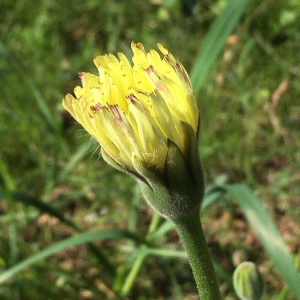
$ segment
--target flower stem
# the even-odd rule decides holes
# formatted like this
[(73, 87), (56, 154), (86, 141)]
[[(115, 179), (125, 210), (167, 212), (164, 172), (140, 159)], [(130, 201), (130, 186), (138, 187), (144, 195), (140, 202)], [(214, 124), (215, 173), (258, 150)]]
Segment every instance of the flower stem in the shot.
[(206, 242), (203, 231), (198, 210), (197, 210), (190, 215), (181, 219), (172, 220), (176, 229), (177, 230), (189, 258), (190, 264), (192, 268), (194, 276), (199, 292), (201, 300), (222, 300), (218, 284), (213, 265), (208, 248)]

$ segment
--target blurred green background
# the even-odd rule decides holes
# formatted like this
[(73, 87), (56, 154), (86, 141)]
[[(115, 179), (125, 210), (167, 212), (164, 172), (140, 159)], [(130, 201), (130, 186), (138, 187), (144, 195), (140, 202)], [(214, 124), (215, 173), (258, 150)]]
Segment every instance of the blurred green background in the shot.
[[(193, 299), (197, 299), (197, 292), (187, 260), (169, 252), (163, 255), (147, 255), (141, 252), (133, 254), (139, 242), (137, 237), (145, 237), (150, 223), (156, 228), (164, 224), (162, 220), (151, 221), (153, 213), (142, 200), (133, 180), (106, 165), (99, 155), (99, 147), (88, 135), (62, 108), (61, 101), (64, 95), (80, 84), (77, 73), (81, 71), (97, 72), (92, 60), (99, 54), (123, 52), (131, 58), (130, 41), (142, 42), (148, 51), (160, 42), (172, 52), (192, 74), (192, 79), (201, 109), (201, 131), (199, 145), (208, 188), (228, 183), (245, 183), (253, 188), (277, 226), (291, 255), (299, 266), (300, 236), (300, 171), (300, 54), (300, 5), (298, 0), (277, 1), (271, 0), (249, 1), (239, 20), (222, 45), (221, 40), (225, 33), (213, 36), (220, 43), (212, 44), (206, 55), (201, 51), (208, 33), (229, 2), (224, 0), (193, 1), (165, 0), (126, 1), (110, 0), (63, 1), (51, 0), (3, 0), (0, 5), (0, 185), (0, 275), (28, 257), (34, 257), (44, 249), (72, 237), (75, 233), (96, 229), (112, 235), (106, 239), (89, 238), (94, 244), (83, 244), (60, 251), (17, 272), (0, 285), (0, 299)], [(228, 196), (221, 197), (201, 214), (209, 246), (218, 265), (222, 292), (226, 299), (236, 299), (228, 277), (242, 258), (257, 262), (267, 283), (265, 299), (295, 299), (264, 251), (260, 242), (248, 224), (240, 207)], [(183, 252), (177, 234), (168, 228), (155, 241), (155, 246)], [(124, 292), (124, 282), (129, 282), (128, 273), (135, 278), (129, 288)], [(215, 60), (211, 55), (219, 47), (221, 51)], [(207, 59), (198, 64), (196, 59), (198, 55)], [(135, 236), (126, 236), (124, 229), (132, 232)], [(135, 275), (130, 271), (133, 263), (137, 271)], [(144, 257), (137, 268), (137, 257)], [(210, 69), (209, 60), (214, 63)], [(223, 25), (225, 31), (228, 20)]]

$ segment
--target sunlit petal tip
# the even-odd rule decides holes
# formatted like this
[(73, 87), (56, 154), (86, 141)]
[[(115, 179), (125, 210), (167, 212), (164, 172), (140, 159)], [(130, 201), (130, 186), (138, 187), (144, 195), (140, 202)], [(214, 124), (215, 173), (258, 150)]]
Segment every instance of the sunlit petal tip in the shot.
[(74, 93), (78, 100), (82, 95), (82, 87), (78, 86), (77, 85), (74, 89)]
[(88, 85), (89, 82), (92, 77), (92, 75), (88, 73), (84, 72), (79, 72), (78, 74), (79, 78), (81, 81), (83, 87), (86, 87), (84, 86)]
[(137, 48), (141, 50), (145, 53), (145, 51), (144, 47), (142, 43), (138, 42), (136, 45)]
[(135, 53), (137, 52), (137, 46), (136, 42), (132, 41), (131, 44), (131, 48), (134, 54)]
[(133, 42), (131, 43), (131, 47), (132, 49), (134, 54), (137, 54), (146, 55), (145, 49), (144, 48), (142, 44), (141, 43), (137, 43)]
[(168, 49), (164, 47), (161, 43), (158, 43), (157, 45), (159, 49), (163, 55), (167, 55), (169, 53)]
[(127, 58), (123, 52), (119, 52), (117, 53), (120, 60), (127, 60)]
[(184, 82), (188, 88), (191, 93), (193, 93), (193, 89), (191, 83), (191, 82), (187, 73), (183, 65), (179, 62), (177, 62), (176, 67), (179, 73), (181, 74), (181, 78)]
[(119, 63), (119, 61), (114, 54), (110, 53), (106, 56), (108, 66), (110, 63)]
[(107, 64), (106, 60), (104, 55), (100, 55), (96, 57), (93, 61), (97, 68), (100, 69), (106, 68), (108, 67)]
[(71, 94), (67, 94), (63, 100), (62, 99), (62, 104), (65, 109), (77, 120), (76, 113), (74, 109), (74, 103), (78, 102), (77, 101)]
[(72, 103), (73, 99), (74, 101), (75, 99), (72, 94), (68, 93), (69, 94), (66, 94), (65, 98), (62, 100), (67, 103)]
[(63, 106), (67, 111), (68, 109), (71, 105), (74, 98), (71, 94), (68, 94), (63, 98), (62, 103)]

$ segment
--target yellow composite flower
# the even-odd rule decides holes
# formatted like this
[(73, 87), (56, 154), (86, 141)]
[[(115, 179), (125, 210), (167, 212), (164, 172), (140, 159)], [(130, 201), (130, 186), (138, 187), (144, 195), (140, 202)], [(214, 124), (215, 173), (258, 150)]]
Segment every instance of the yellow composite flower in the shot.
[(187, 149), (185, 134), (183, 124), (186, 123), (192, 127), (196, 137), (199, 120), (199, 113), (196, 101), (188, 75), (182, 64), (165, 48), (161, 44), (157, 45), (163, 55), (163, 59), (154, 49), (147, 53), (142, 44), (132, 42), (131, 46), (133, 51), (133, 67), (123, 53), (118, 53), (119, 60), (112, 53), (95, 57), (94, 62), (99, 72), (98, 76), (88, 73), (79, 74), (82, 83), (82, 87), (77, 86), (74, 91), (76, 98), (69, 94), (63, 99), (63, 106), (88, 132), (96, 140), (100, 143), (102, 153), (108, 156), (120, 166), (129, 171), (134, 170), (134, 161), (138, 160), (162, 172), (164, 168), (168, 149), (168, 142), (172, 141), (184, 154)]

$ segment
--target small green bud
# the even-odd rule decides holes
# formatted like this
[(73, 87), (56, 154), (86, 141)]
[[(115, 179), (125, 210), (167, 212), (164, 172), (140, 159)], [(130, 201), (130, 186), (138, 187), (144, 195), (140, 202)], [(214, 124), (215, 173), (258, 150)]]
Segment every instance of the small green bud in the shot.
[(264, 283), (261, 274), (255, 264), (251, 262), (242, 262), (235, 270), (233, 276), (233, 282), (235, 291), (241, 300), (260, 300), (263, 294), (264, 287)]

